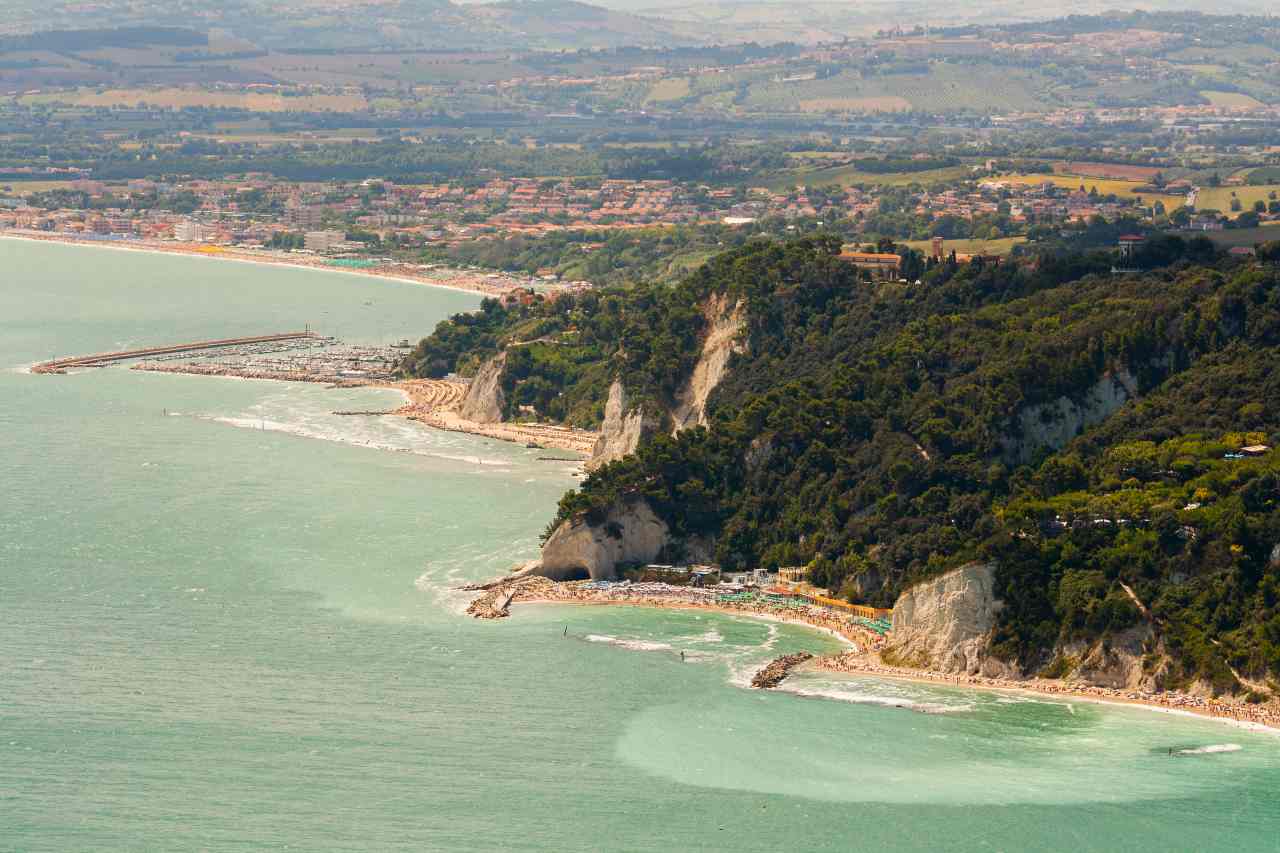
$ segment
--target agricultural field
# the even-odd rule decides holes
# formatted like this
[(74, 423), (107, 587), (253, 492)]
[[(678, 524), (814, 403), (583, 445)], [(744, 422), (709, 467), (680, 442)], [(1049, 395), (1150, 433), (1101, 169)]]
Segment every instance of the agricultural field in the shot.
[(911, 102), (899, 96), (887, 97), (843, 98), (817, 98), (801, 100), (799, 104), (803, 112), (848, 112), (859, 113), (904, 112), (912, 109)]
[(1253, 109), (1267, 106), (1254, 97), (1243, 93), (1207, 90), (1203, 90), (1199, 93), (1208, 100), (1215, 107), (1234, 109)]
[(845, 187), (859, 185), (906, 186), (917, 184), (926, 186), (937, 183), (954, 181), (966, 177), (970, 169), (964, 165), (924, 171), (892, 173), (871, 173), (859, 171), (853, 164), (818, 169), (787, 171), (779, 174), (764, 185), (772, 189), (781, 190), (801, 184), (812, 186), (836, 185)]
[(24, 96), (19, 100), (25, 103), (48, 103), (55, 102), (94, 107), (133, 106), (141, 102), (164, 108), (179, 109), (190, 107), (237, 108), (260, 112), (310, 111), (353, 111), (366, 109), (368, 105), (364, 95), (358, 91), (296, 95), (288, 95), (272, 92), (220, 90), (212, 91), (193, 88), (159, 88), (155, 89), (83, 89)]
[(1247, 64), (1259, 65), (1280, 60), (1280, 53), (1264, 44), (1234, 44), (1225, 46), (1192, 46), (1168, 53), (1165, 57), (1171, 61), (1220, 66), (1224, 65)]
[(1197, 199), (1197, 208), (1204, 210), (1212, 209), (1217, 210), (1228, 216), (1232, 216), (1231, 209), (1231, 198), (1239, 198), (1243, 211), (1252, 210), (1255, 202), (1260, 201), (1267, 203), (1273, 199), (1269, 198), (1273, 192), (1280, 199), (1280, 184), (1259, 185), (1230, 187), (1204, 188), (1199, 192)]
[(1280, 224), (1272, 223), (1255, 228), (1239, 229), (1229, 229), (1213, 232), (1204, 232), (1206, 236), (1219, 247), (1228, 248), (1239, 246), (1252, 247), (1258, 244), (1275, 240), (1280, 240)]
[(645, 100), (649, 103), (657, 103), (684, 99), (692, 93), (692, 88), (688, 77), (669, 77), (657, 81), (649, 90)]
[(984, 65), (963, 65), (948, 63), (934, 63), (926, 74), (914, 73), (865, 76), (856, 71), (847, 70), (829, 78), (786, 82), (771, 81), (754, 83), (751, 87), (743, 105), (760, 110), (783, 111), (831, 109), (835, 111), (899, 111), (907, 109), (930, 112), (968, 112), (987, 113), (1046, 109), (1056, 104), (1049, 92), (1048, 79), (1034, 72)]
[(1104, 163), (1058, 161), (1053, 164), (1055, 173), (1066, 175), (1139, 181), (1148, 181), (1162, 170), (1157, 167)]
[(1086, 192), (1096, 188), (1098, 193), (1105, 196), (1113, 194), (1121, 198), (1141, 197), (1144, 203), (1152, 204), (1159, 199), (1165, 206), (1166, 210), (1171, 211), (1184, 205), (1186, 200), (1185, 196), (1180, 194), (1136, 193), (1137, 188), (1143, 185), (1143, 181), (1093, 177), (1084, 175), (1062, 174), (1032, 174), (1030, 175), (1002, 175), (996, 180), (1019, 184), (1040, 184), (1048, 182), (1067, 190), (1078, 190), (1082, 185)]
[(48, 180), (33, 180), (29, 181), (0, 179), (0, 191), (11, 192), (15, 195), (22, 197), (35, 193), (71, 188), (74, 182), (70, 181)]
[(1273, 183), (1280, 183), (1280, 166), (1266, 166), (1253, 169), (1248, 172), (1248, 182), (1252, 185), (1257, 185)]

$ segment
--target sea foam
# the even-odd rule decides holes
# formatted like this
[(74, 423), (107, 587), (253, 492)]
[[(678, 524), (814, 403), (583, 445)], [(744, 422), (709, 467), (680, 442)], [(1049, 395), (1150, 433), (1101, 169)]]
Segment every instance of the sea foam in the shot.
[(1223, 743), (1191, 748), (1178, 749), (1174, 752), (1179, 755), (1195, 755), (1225, 753), (1236, 752), (1242, 750), (1242, 746), (1232, 743)]

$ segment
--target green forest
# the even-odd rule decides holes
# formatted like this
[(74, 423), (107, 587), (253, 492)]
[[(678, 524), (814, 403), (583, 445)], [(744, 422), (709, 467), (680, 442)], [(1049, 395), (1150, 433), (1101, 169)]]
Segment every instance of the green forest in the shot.
[[(1198, 241), (1163, 245), (1149, 272), (1113, 275), (1109, 252), (1044, 254), (1015, 265), (934, 264), (919, 285), (868, 282), (839, 257), (840, 241), (832, 236), (786, 241), (758, 240), (717, 256), (674, 287), (642, 287), (508, 310), (491, 303), (479, 314), (445, 323), (412, 354), (410, 368), (430, 375), (538, 335), (566, 342), (529, 347), (508, 387), (540, 377), (539, 414), (593, 425), (610, 378), (619, 376), (641, 397), (664, 403), (696, 357), (702, 319), (696, 307), (711, 293), (725, 293), (748, 304), (746, 347), (710, 400), (711, 426), (656, 436), (633, 455), (603, 467), (562, 499), (557, 519), (603, 515), (614, 503), (644, 497), (679, 537), (710, 535), (725, 567), (808, 565), (816, 582), (856, 601), (889, 606), (906, 585), (975, 559), (994, 560), (1004, 607), (993, 651), (1032, 672), (1054, 665), (1053, 649), (1066, 640), (1104, 638), (1144, 619), (1122, 583), (1147, 606), (1178, 661), (1177, 679), (1206, 679), (1223, 691), (1237, 686), (1234, 673), (1280, 674), (1280, 463), (1273, 448), (1280, 439), (1280, 271), (1265, 248), (1260, 261), (1227, 258)], [(1060, 419), (1059, 400), (1084, 401), (1093, 387), (1123, 375), (1132, 386), (1129, 403), (1086, 424), (1064, 447), (1040, 446), (1023, 413)]]

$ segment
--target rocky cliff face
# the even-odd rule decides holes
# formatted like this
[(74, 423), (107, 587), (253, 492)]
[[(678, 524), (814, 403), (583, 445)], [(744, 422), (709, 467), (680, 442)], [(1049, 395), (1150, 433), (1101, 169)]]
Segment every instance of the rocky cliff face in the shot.
[[(892, 631), (883, 654), (888, 662), (952, 673), (1020, 680), (1025, 675), (1017, 665), (992, 657), (987, 650), (1002, 603), (994, 597), (995, 564), (972, 563), (906, 590), (895, 604), (892, 615)], [(1075, 642), (1059, 646), (1055, 651), (1056, 672), (1052, 677), (1090, 685), (1155, 692), (1162, 689), (1169, 663), (1164, 647), (1150, 622), (1144, 622), (1123, 632), (1091, 643)]]
[(746, 321), (745, 303), (740, 301), (730, 305), (728, 295), (721, 294), (712, 296), (704, 307), (704, 314), (707, 324), (700, 356), (689, 378), (677, 392), (672, 415), (674, 433), (691, 426), (706, 425), (706, 403), (711, 393), (725, 376), (731, 356), (743, 351), (742, 335)]
[(561, 523), (544, 545), (540, 563), (528, 568), (529, 573), (557, 580), (566, 580), (588, 576), (592, 579), (612, 579), (616, 577), (618, 565), (625, 563), (649, 563), (655, 561), (670, 541), (668, 526), (655, 515), (646, 500), (637, 499), (612, 508), (602, 524), (592, 525), (584, 519), (569, 520)]
[(611, 386), (605, 409), (605, 415), (597, 441), (587, 465), (587, 469), (593, 469), (634, 452), (642, 440), (653, 434), (661, 428), (661, 420), (655, 415), (645, 411), (643, 406), (631, 408), (626, 393), (621, 381), (615, 380)]
[(481, 423), (497, 423), (502, 421), (505, 402), (502, 386), (502, 378), (505, 367), (506, 355), (504, 351), (486, 362), (469, 385), (459, 410), (461, 417)]
[[(1161, 689), (1162, 675), (1167, 663), (1163, 650), (1150, 623), (1143, 623), (1116, 635), (1086, 646), (1076, 645), (1058, 649), (1058, 655), (1070, 663), (1069, 671), (1062, 674), (1066, 680), (1119, 689), (1132, 689), (1153, 692)], [(1144, 669), (1143, 658), (1148, 652), (1154, 652), (1153, 658), (1160, 662), (1153, 671)]]
[(979, 674), (995, 677), (1017, 676), (1015, 668), (986, 654), (986, 649), (1002, 603), (994, 597), (994, 565), (989, 563), (972, 563), (915, 586), (903, 593), (893, 608), (890, 640), (884, 652), (886, 660), (950, 673)]
[(1019, 412), (1014, 421), (1013, 434), (1002, 441), (1003, 456), (1010, 462), (1021, 463), (1029, 461), (1040, 448), (1060, 449), (1086, 428), (1102, 422), (1129, 400), (1137, 396), (1137, 381), (1126, 368), (1105, 375), (1077, 399), (1061, 397), (1051, 402), (1026, 407)]

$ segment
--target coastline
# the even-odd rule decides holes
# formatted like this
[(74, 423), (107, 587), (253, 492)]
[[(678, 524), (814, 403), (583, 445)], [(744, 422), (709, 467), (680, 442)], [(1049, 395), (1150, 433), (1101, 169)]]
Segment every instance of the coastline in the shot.
[(137, 240), (104, 241), (83, 239), (64, 234), (0, 229), (0, 238), (26, 241), (164, 255), (179, 255), (188, 257), (286, 267), (331, 273), (354, 275), (489, 296), (498, 296), (519, 285), (501, 286), (483, 278), (490, 273), (472, 274), (446, 266), (440, 269), (456, 273), (455, 279), (444, 281), (425, 275), (416, 275), (384, 265), (368, 268), (335, 268), (316, 256), (295, 257), (291, 254), (277, 253), (266, 250), (214, 247), (209, 244), (198, 244), (163, 241)]
[[(1040, 679), (1012, 680), (892, 666), (880, 662), (878, 654), (885, 641), (877, 635), (846, 620), (840, 615), (815, 614), (816, 607), (788, 612), (779, 606), (734, 604), (675, 597), (680, 593), (656, 595), (616, 593), (552, 582), (541, 578), (499, 582), (488, 594), (477, 598), (469, 612), (478, 618), (500, 618), (510, 604), (562, 604), (586, 606), (631, 606), (678, 610), (698, 610), (786, 623), (821, 631), (853, 647), (842, 652), (820, 656), (800, 667), (805, 670), (951, 686), (963, 689), (1018, 693), (1042, 698), (1141, 708), (1154, 712), (1216, 721), (1240, 728), (1280, 735), (1280, 711), (1270, 707), (1218, 701), (1173, 691), (1153, 693)], [(489, 608), (494, 599), (508, 595), (505, 605)]]
[(824, 634), (851, 649), (859, 648), (855, 641), (831, 628), (814, 624), (805, 620), (772, 614), (714, 605), (709, 605), (649, 602), (645, 601), (603, 601), (597, 602), (554, 599), (520, 598), (518, 603), (532, 605), (552, 605), (594, 607), (609, 606), (680, 610), (693, 610), (746, 618), (765, 622), (803, 627)]
[[(393, 411), (367, 414), (388, 414), (403, 417), (441, 431), (471, 434), (502, 441), (579, 454), (585, 459), (591, 455), (597, 436), (594, 432), (542, 423), (482, 423), (462, 418), (457, 410), (467, 387), (463, 384), (432, 380), (370, 381), (336, 381), (293, 372), (238, 371), (232, 368), (192, 363), (160, 364), (141, 361), (130, 368), (144, 371), (230, 378), (334, 384), (344, 387), (379, 387), (400, 391), (406, 403)], [(162, 255), (172, 255), (346, 274), (488, 296), (501, 295), (516, 284), (500, 285), (482, 276), (455, 271), (455, 277), (444, 282), (432, 276), (417, 276), (383, 266), (364, 269), (333, 268), (320, 259), (233, 249), (208, 250), (208, 245), (149, 241), (103, 241), (79, 239), (72, 235), (0, 229), (0, 239), (6, 239)], [(32, 372), (37, 363), (23, 366), (23, 372)]]
[(1153, 693), (1040, 679), (1021, 681), (890, 666), (859, 652), (816, 658), (809, 668), (855, 676), (882, 678), (925, 684), (942, 684), (963, 689), (1018, 693), (1043, 698), (1061, 699), (1106, 705), (1142, 708), (1153, 712), (1211, 720), (1241, 728), (1280, 735), (1280, 716), (1274, 711), (1254, 706), (1208, 700), (1189, 694), (1174, 692)]
[(243, 370), (217, 365), (192, 363), (156, 364), (143, 361), (130, 368), (138, 371), (234, 379), (310, 383), (342, 388), (374, 388), (398, 391), (406, 402), (395, 410), (339, 413), (351, 416), (397, 416), (441, 431), (464, 433), (518, 444), (574, 453), (589, 457), (597, 437), (597, 433), (550, 424), (534, 423), (482, 423), (464, 418), (458, 413), (467, 385), (447, 380), (410, 379), (404, 380), (338, 380), (301, 373)]

